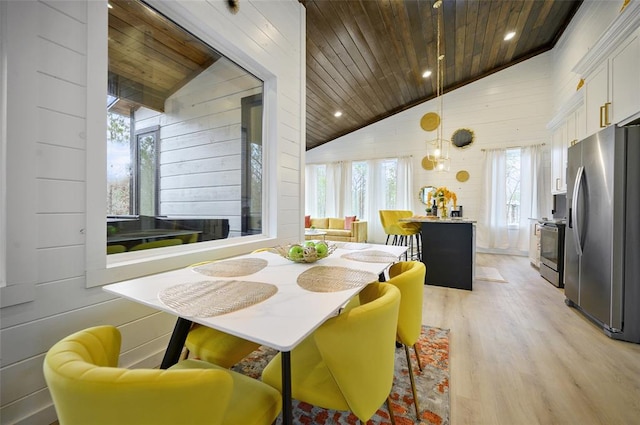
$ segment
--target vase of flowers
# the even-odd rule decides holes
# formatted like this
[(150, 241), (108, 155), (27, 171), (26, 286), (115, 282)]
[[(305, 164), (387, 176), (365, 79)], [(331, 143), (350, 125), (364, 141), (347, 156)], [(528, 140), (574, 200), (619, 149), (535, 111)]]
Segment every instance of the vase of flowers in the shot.
[(438, 206), (438, 211), (443, 219), (448, 216), (447, 205), (452, 201), (454, 209), (457, 205), (457, 198), (456, 194), (445, 187), (439, 187), (428, 193), (428, 202), (430, 202), (432, 198), (436, 201), (436, 205)]

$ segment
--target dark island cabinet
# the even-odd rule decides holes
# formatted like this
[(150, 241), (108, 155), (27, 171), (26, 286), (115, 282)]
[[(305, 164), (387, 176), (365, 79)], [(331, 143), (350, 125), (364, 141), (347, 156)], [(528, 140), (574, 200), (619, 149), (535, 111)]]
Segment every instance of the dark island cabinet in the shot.
[(422, 260), (426, 267), (425, 284), (461, 289), (472, 290), (472, 283), (474, 278), (475, 256), (475, 225), (472, 221), (444, 220), (421, 221), (422, 241)]

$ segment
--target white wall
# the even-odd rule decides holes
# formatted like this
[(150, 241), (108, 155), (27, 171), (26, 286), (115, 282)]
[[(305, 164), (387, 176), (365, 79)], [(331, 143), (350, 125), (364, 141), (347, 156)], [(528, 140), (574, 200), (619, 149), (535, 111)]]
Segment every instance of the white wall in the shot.
[[(106, 162), (99, 160), (106, 132), (95, 133), (91, 119), (95, 111), (104, 110), (105, 80), (96, 79), (89, 45), (106, 50), (106, 1), (3, 1), (3, 50), (6, 55), (7, 107), (0, 110), (6, 117), (6, 137), (7, 165), (0, 177), (6, 181), (7, 203), (6, 264), (7, 288), (1, 288), (0, 333), (0, 423), (5, 424), (49, 424), (55, 420), (55, 414), (42, 375), (42, 360), (47, 349), (59, 339), (79, 329), (98, 324), (114, 324), (122, 330), (123, 340), (121, 364), (125, 366), (153, 366), (158, 364), (175, 321), (174, 317), (108, 295), (100, 288), (87, 288), (86, 272), (91, 251), (104, 253), (104, 244), (92, 243), (88, 233), (92, 231), (104, 234), (105, 210), (100, 208), (105, 186), (87, 178)], [(272, 241), (298, 240), (302, 234), (301, 182), (304, 157), (304, 83), (305, 27), (304, 8), (295, 0), (242, 1), (237, 16), (227, 12), (224, 0), (220, 1), (152, 2), (166, 14), (237, 62), (273, 78), (266, 98), (271, 99), (268, 134), (269, 152), (268, 218)], [(103, 16), (100, 29), (91, 27), (95, 13)], [(250, 245), (224, 249), (228, 252), (252, 249)], [(92, 103), (91, 92), (97, 92), (100, 102)], [(223, 249), (213, 249), (210, 255), (221, 256)]]

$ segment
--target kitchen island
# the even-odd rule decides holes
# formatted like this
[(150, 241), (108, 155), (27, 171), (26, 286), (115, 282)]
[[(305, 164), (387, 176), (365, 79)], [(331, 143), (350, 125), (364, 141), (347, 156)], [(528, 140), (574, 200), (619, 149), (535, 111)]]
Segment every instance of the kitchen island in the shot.
[(421, 236), (422, 244), (421, 259), (426, 268), (425, 284), (468, 290), (472, 290), (472, 284), (475, 274), (475, 221), (462, 218), (454, 218), (442, 219), (425, 216), (417, 216), (401, 220), (408, 222), (421, 222)]

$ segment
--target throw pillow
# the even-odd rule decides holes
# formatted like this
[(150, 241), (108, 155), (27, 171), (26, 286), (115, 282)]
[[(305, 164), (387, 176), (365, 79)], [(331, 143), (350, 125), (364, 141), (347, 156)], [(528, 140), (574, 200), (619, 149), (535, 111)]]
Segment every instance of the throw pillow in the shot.
[(310, 215), (305, 215), (305, 223), (304, 227), (306, 228), (310, 228), (311, 224), (311, 219)]
[(351, 230), (352, 226), (352, 223), (357, 220), (356, 216), (345, 216), (345, 220), (344, 229), (347, 230)]

